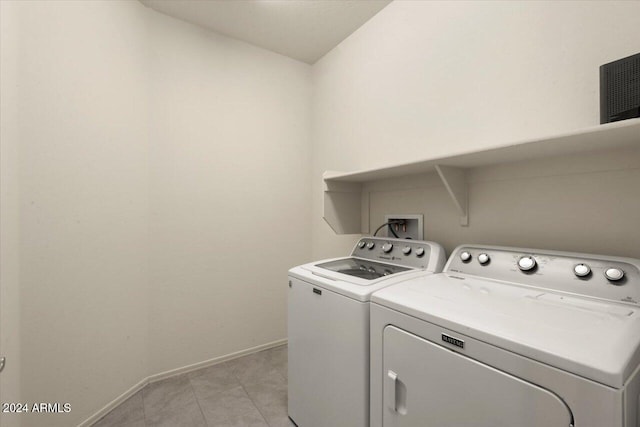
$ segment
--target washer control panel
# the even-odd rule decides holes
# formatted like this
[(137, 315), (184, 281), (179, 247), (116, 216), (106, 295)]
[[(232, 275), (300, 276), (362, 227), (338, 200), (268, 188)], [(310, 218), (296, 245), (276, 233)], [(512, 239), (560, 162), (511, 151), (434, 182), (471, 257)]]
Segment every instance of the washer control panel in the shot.
[(426, 268), (429, 261), (431, 248), (429, 242), (405, 239), (395, 239), (371, 237), (364, 237), (357, 243), (352, 252), (351, 255), (355, 257), (362, 258), (417, 268)]
[(499, 247), (483, 247), (470, 245), (457, 248), (450, 258), (444, 271), (453, 275), (459, 273), (535, 287), (614, 301), (640, 305), (640, 260), (565, 252)]

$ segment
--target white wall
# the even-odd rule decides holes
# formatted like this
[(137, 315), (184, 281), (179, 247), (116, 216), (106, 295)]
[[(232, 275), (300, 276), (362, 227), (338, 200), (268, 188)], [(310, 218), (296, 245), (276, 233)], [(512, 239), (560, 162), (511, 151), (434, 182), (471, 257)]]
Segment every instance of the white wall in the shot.
[(151, 222), (151, 283), (150, 287), (152, 372), (160, 372), (286, 338), (286, 272), (291, 266), (307, 261), (310, 253), (310, 67), (302, 63), (195, 27), (153, 12), (151, 67), (153, 71), (151, 93), (152, 151)]
[[(8, 113), (15, 130), (2, 143), (17, 150), (17, 156), (13, 158), (19, 180), (19, 205), (15, 206), (16, 196), (3, 201), (3, 208), (19, 210), (19, 244), (11, 239), (12, 251), (19, 251), (19, 283), (2, 283), (3, 292), (18, 287), (20, 298), (20, 356), (21, 402), (71, 402), (72, 412), (66, 415), (21, 415), (22, 425), (66, 426), (76, 424), (147, 375), (148, 357), (148, 190), (149, 184), (146, 76), (146, 11), (138, 3), (126, 2), (19, 2), (7, 4), (14, 12), (11, 24), (14, 28), (17, 72), (10, 84), (16, 92), (10, 105), (3, 105), (2, 114)], [(16, 365), (7, 365), (6, 374), (15, 375)], [(17, 183), (7, 184), (16, 192)]]
[[(588, 127), (599, 123), (598, 70), (599, 65), (640, 51), (640, 2), (420, 2), (395, 0), (314, 66), (313, 143), (313, 259), (347, 253), (357, 236), (336, 236), (322, 219), (322, 172), (326, 170), (349, 171), (438, 156)], [(449, 250), (462, 243), (502, 244), (607, 253), (640, 257), (638, 215), (640, 197), (638, 168), (640, 152), (616, 153), (618, 164), (606, 153), (594, 161), (590, 156), (556, 160), (565, 166), (557, 167), (544, 162), (478, 170), (470, 173), (470, 227), (459, 227), (457, 213), (440, 183), (427, 181), (412, 189), (389, 191), (389, 183), (375, 185), (371, 198), (371, 227), (383, 222), (384, 213), (424, 213), (427, 238), (442, 241)], [(517, 173), (524, 167), (529, 173)]]
[(286, 269), (309, 258), (310, 247), (310, 67), (296, 61), (180, 23), (133, 2), (2, 2), (2, 56), (2, 352), (10, 356), (7, 368), (2, 374), (2, 400), (72, 403), (70, 415), (23, 415), (10, 421), (26, 426), (66, 426), (78, 424), (147, 376), (286, 338)]
[[(20, 295), (19, 276), (20, 272), (19, 253), (20, 240), (19, 230), (18, 129), (15, 105), (18, 101), (18, 92), (15, 84), (18, 78), (18, 38), (17, 11), (12, 3), (0, 2), (0, 172), (0, 334), (0, 355), (6, 357), (8, 366), (0, 375), (0, 402), (20, 402)], [(0, 425), (7, 427), (15, 427), (19, 425), (20, 415), (14, 416), (0, 412)]]

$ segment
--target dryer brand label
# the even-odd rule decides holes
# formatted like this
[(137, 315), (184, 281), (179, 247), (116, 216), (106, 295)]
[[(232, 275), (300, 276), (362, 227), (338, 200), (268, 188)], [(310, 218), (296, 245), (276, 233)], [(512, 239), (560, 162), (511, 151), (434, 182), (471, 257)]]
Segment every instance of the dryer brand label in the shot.
[(461, 348), (464, 348), (464, 341), (455, 338), (445, 334), (441, 335), (443, 341)]

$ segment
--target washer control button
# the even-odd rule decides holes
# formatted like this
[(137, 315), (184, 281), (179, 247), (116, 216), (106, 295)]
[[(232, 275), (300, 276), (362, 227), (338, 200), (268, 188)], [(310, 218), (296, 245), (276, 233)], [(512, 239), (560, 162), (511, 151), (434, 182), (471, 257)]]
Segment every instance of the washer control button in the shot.
[(490, 256), (486, 253), (482, 253), (478, 255), (478, 262), (482, 265), (487, 265), (490, 261)]
[(521, 271), (529, 271), (533, 270), (536, 266), (537, 264), (535, 259), (531, 256), (522, 256), (518, 261), (518, 266)]
[(584, 277), (588, 276), (591, 272), (590, 268), (587, 264), (581, 263), (574, 266), (574, 274), (578, 277)]
[(362, 249), (366, 246), (366, 242), (363, 240), (364, 241), (359, 241), (357, 245), (358, 247), (358, 248)]
[(405, 246), (402, 250), (403, 254), (408, 255), (411, 253), (412, 249), (410, 246)]
[(613, 268), (608, 268), (606, 269), (604, 274), (606, 278), (610, 281), (616, 282), (619, 281), (624, 278), (625, 273), (624, 272), (624, 271), (618, 268), (615, 268), (611, 267)]
[(393, 248), (393, 244), (389, 243), (385, 243), (382, 247), (383, 252), (387, 253), (391, 252)]
[(375, 242), (368, 242), (370, 243), (366, 243), (368, 244), (366, 245), (369, 250), (372, 250), (375, 246)]
[(471, 253), (467, 251), (464, 251), (460, 253), (460, 259), (464, 262), (468, 262), (470, 261), (472, 257)]
[(417, 257), (421, 257), (424, 256), (425, 252), (424, 248), (420, 247), (415, 250), (415, 253)]

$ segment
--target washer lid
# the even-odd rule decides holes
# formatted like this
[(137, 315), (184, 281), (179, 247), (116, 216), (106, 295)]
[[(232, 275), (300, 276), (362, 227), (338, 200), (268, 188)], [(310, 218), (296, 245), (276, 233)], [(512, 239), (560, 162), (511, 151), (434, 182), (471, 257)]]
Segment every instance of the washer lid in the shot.
[[(323, 288), (363, 302), (369, 302), (371, 294), (383, 288), (403, 281), (419, 275), (430, 274), (429, 272), (419, 269), (409, 269), (393, 274), (371, 279), (358, 277), (318, 267), (316, 262), (295, 267), (289, 270), (289, 275), (293, 276)], [(342, 262), (346, 258), (338, 258), (323, 261), (319, 263), (332, 262)]]
[(408, 270), (410, 268), (377, 262), (365, 259), (350, 257), (316, 264), (316, 267), (343, 274), (356, 277), (367, 280), (373, 280)]
[(434, 275), (414, 278), (394, 286), (383, 289), (373, 294), (371, 300), (376, 303), (459, 332), (527, 357), (619, 389), (640, 362), (640, 315), (638, 307), (571, 296), (466, 276), (442, 273)]

